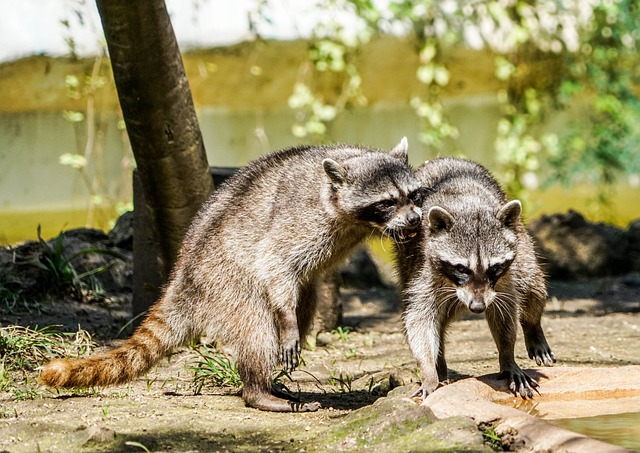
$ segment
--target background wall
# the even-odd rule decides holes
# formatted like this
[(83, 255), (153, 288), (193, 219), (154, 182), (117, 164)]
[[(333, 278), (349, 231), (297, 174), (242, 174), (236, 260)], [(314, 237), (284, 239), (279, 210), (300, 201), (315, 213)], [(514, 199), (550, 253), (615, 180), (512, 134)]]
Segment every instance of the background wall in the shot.
[[(105, 228), (131, 200), (130, 176), (133, 165), (125, 132), (121, 126), (118, 104), (107, 59), (75, 59), (35, 56), (0, 65), (0, 241), (4, 244), (35, 237), (36, 227), (41, 223), (45, 237), (57, 234), (60, 230), (88, 224)], [(217, 166), (240, 166), (269, 151), (302, 143), (290, 133), (295, 115), (287, 104), (307, 52), (307, 43), (302, 41), (260, 41), (185, 53), (184, 60), (198, 114), (210, 164)], [(407, 101), (425, 89), (416, 79), (417, 57), (408, 43), (398, 38), (375, 39), (362, 52), (357, 63), (363, 76), (363, 90), (369, 105), (342, 114), (330, 128), (329, 137), (334, 141), (365, 144), (373, 147), (390, 148), (403, 136), (409, 137), (411, 162), (417, 164), (434, 156), (418, 142), (419, 120)], [(495, 94), (499, 88), (492, 57), (483, 51), (459, 49), (450, 55), (451, 80), (444, 101), (446, 113), (461, 134), (459, 140), (448, 148), (447, 154), (467, 156), (495, 169), (493, 146), (500, 107)], [(573, 208), (581, 209), (592, 188), (579, 186), (567, 191), (560, 188), (533, 192), (530, 216)], [(616, 221), (623, 224), (638, 214), (639, 188), (624, 182), (615, 201)], [(558, 132), (580, 117), (580, 105), (547, 118), (546, 128)], [(79, 170), (59, 162), (64, 153), (91, 154), (90, 165)], [(78, 122), (78, 112), (85, 118)]]

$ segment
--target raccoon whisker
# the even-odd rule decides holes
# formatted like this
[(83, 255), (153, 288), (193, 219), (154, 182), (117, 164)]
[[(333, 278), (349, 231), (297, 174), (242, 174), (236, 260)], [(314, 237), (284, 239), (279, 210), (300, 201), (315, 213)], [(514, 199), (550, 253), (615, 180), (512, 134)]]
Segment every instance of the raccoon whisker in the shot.
[(505, 308), (506, 308), (502, 300), (498, 297), (497, 296), (493, 303), (494, 309), (502, 320), (504, 322), (506, 319)]
[(515, 301), (515, 300), (511, 294), (502, 292), (497, 292), (496, 297), (494, 304), (502, 320), (506, 321), (510, 312), (511, 312), (510, 307)]
[(440, 297), (437, 297), (437, 303), (436, 307), (438, 311), (442, 310), (446, 308), (448, 315), (453, 311), (455, 313), (458, 307), (461, 302), (458, 298), (456, 293), (456, 289), (451, 287), (444, 287), (436, 289), (436, 294), (440, 294)]
[(496, 294), (497, 298), (498, 298), (503, 301), (511, 302), (515, 302), (517, 301), (516, 296), (510, 293), (501, 291), (497, 291)]
[(381, 235), (379, 235), (379, 240), (381, 248), (385, 254), (387, 251), (385, 245), (384, 236), (385, 238), (385, 232), (383, 229), (383, 234)]
[(452, 304), (449, 305), (447, 312), (447, 317), (450, 317), (458, 312), (458, 308), (464, 304), (456, 297), (454, 297), (455, 299)]
[(455, 295), (456, 289), (455, 287), (448, 286), (444, 286), (442, 287), (436, 288), (435, 292), (438, 293), (454, 293)]

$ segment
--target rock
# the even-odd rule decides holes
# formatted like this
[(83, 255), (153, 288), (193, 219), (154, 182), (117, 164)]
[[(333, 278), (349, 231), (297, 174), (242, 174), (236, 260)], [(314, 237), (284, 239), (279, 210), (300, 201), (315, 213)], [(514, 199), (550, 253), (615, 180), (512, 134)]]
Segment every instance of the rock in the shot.
[(87, 228), (79, 228), (63, 232), (58, 236), (49, 240), (30, 241), (10, 248), (2, 249), (0, 256), (0, 284), (15, 293), (30, 297), (37, 297), (54, 293), (60, 295), (69, 294), (80, 299), (78, 284), (79, 280), (85, 285), (84, 289), (96, 294), (123, 293), (131, 290), (132, 274), (132, 261), (131, 252), (114, 246), (114, 244), (103, 231)]
[(119, 217), (111, 231), (107, 234), (109, 238), (115, 246), (121, 249), (129, 251), (133, 251), (133, 228), (134, 216), (133, 211), (128, 211)]
[(631, 270), (635, 272), (640, 273), (640, 219), (636, 219), (629, 224), (627, 228), (626, 233), (629, 243), (628, 257), (630, 262), (630, 266)]
[(472, 419), (464, 417), (457, 417), (446, 420), (438, 420), (428, 408), (418, 405), (406, 396), (411, 391), (403, 386), (388, 393), (387, 397), (380, 398), (373, 404), (357, 410), (345, 416), (341, 425), (320, 435), (312, 445), (323, 446), (309, 451), (361, 451), (365, 449), (378, 452), (419, 451), (490, 451), (484, 446), (482, 435)]
[(355, 253), (340, 267), (338, 272), (341, 287), (360, 289), (369, 289), (373, 287), (380, 287), (385, 288), (387, 287), (382, 280), (377, 267), (365, 249), (360, 246)]
[(630, 270), (631, 264), (627, 253), (630, 243), (629, 239), (624, 230), (611, 225), (589, 222), (580, 214), (574, 211), (563, 214), (545, 215), (530, 224), (529, 229), (536, 243), (541, 264), (551, 279), (574, 279), (625, 274)]
[(88, 446), (92, 444), (102, 444), (112, 442), (116, 437), (116, 433), (114, 430), (104, 427), (94, 425), (84, 429), (82, 433), (84, 440), (82, 443), (83, 446)]

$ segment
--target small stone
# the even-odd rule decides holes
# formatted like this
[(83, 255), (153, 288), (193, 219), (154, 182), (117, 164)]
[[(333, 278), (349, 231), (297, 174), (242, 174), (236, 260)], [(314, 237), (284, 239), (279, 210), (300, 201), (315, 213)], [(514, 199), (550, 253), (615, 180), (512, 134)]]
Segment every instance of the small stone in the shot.
[(85, 439), (82, 445), (86, 445), (92, 443), (106, 443), (112, 441), (116, 438), (116, 432), (111, 429), (99, 426), (89, 426), (86, 430)]

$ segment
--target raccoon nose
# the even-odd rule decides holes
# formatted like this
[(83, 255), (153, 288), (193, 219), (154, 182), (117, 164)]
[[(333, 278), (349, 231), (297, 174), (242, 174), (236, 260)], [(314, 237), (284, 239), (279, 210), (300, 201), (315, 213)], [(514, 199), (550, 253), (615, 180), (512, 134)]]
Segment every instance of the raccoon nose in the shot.
[(470, 303), (468, 307), (470, 311), (476, 314), (477, 314), (481, 313), (485, 311), (486, 307), (485, 303), (481, 301), (475, 301), (475, 300)]
[(420, 215), (413, 211), (412, 211), (407, 214), (407, 216), (406, 220), (408, 225), (412, 226), (416, 226), (420, 223), (421, 219)]

